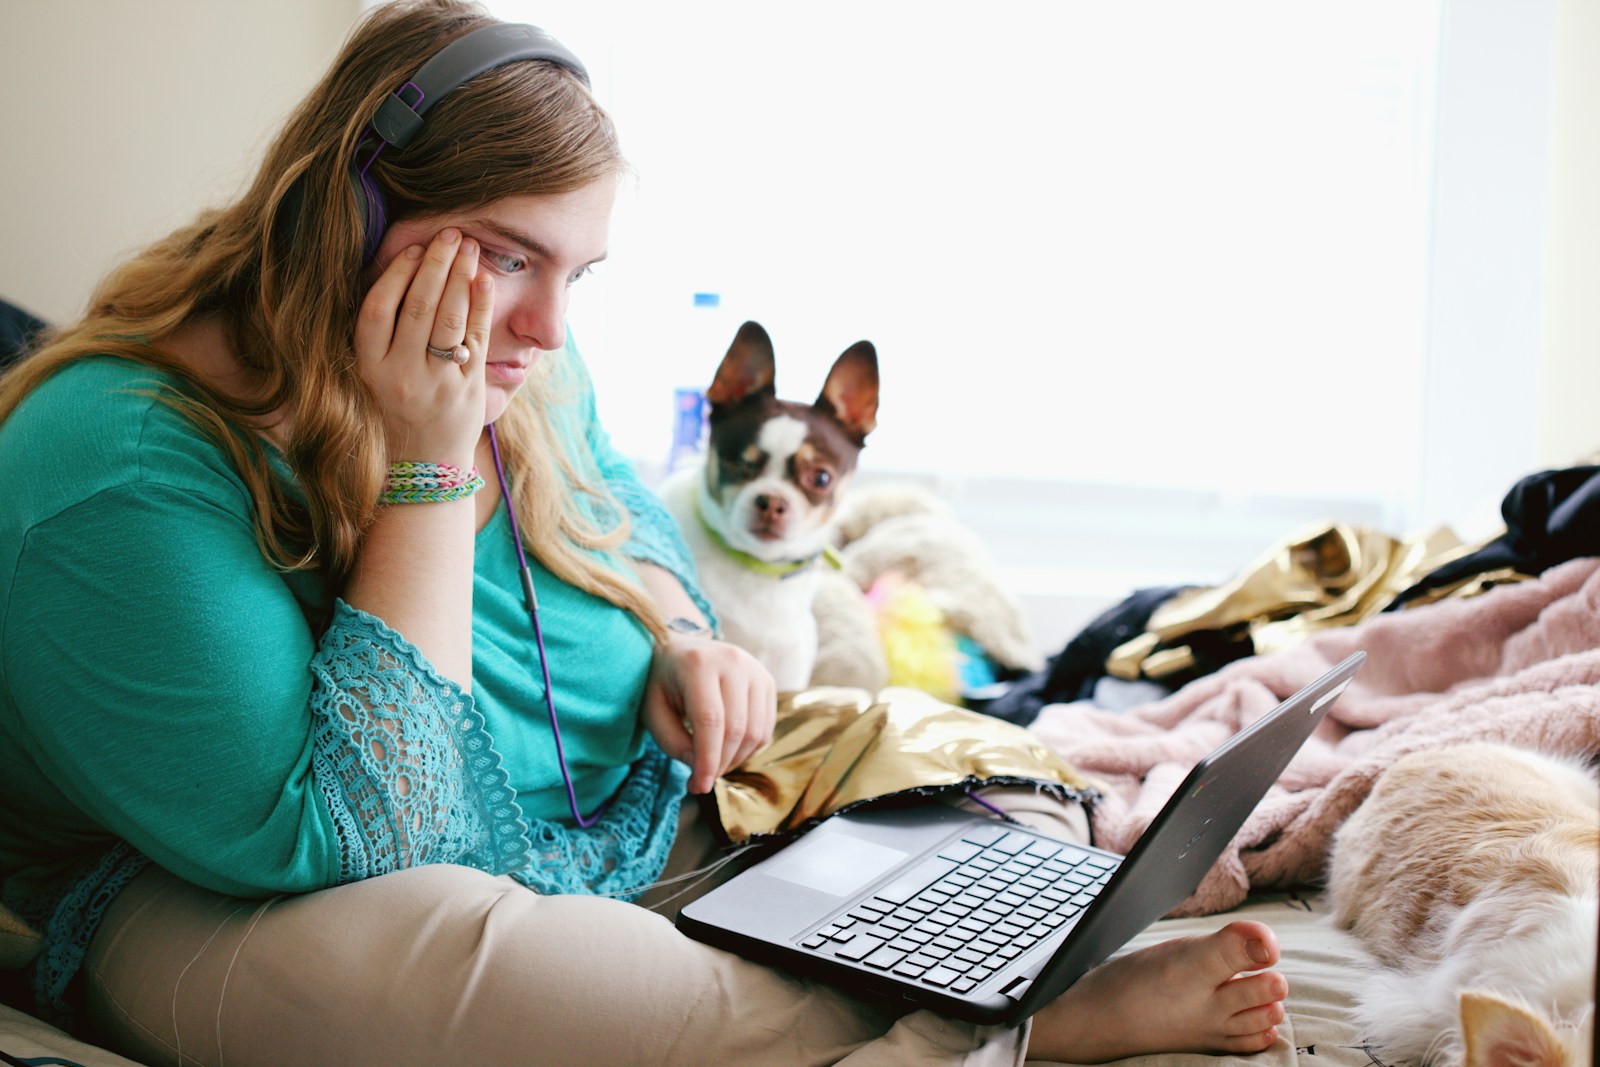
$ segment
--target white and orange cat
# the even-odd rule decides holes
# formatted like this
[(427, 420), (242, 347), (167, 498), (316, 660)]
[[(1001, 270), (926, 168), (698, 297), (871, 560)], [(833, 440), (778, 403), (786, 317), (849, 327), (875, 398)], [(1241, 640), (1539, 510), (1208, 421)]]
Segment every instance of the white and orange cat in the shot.
[(1414, 753), (1398, 761), (1380, 777), (1368, 798), (1335, 835), (1328, 884), (1335, 922), (1353, 932), (1382, 965), (1360, 997), (1359, 1014), (1367, 1035), (1391, 1058), (1441, 1067), (1581, 1067), (1591, 1061), (1595, 1005), (1597, 922), (1600, 908), (1600, 786), (1590, 772), (1575, 762), (1497, 744), (1476, 743)]

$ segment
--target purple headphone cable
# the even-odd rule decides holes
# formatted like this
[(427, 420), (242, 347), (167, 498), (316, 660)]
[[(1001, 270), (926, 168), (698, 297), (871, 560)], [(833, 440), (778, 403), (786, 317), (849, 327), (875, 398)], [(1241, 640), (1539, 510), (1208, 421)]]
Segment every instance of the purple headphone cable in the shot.
[(547, 654), (538, 613), (537, 599), (512, 501), (509, 483), (505, 473), (494, 424), (490, 423), (487, 430), (501, 495), (511, 527), (519, 565), (519, 575), (538, 651), (547, 708), (557, 756), (572, 815), (580, 828), (588, 828), (599, 820), (607, 805), (603, 803), (587, 818), (580, 812), (571, 775), (564, 754), (564, 749), (553, 697)]

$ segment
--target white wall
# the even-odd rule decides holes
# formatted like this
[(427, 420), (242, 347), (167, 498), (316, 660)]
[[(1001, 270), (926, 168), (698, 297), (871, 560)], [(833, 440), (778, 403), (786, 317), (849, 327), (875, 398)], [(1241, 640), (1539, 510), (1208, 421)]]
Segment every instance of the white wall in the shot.
[(1600, 5), (1590, 0), (1561, 0), (1557, 17), (1550, 184), (1543, 301), (1544, 333), (1539, 400), (1539, 459), (1543, 466), (1558, 467), (1600, 450), (1600, 192), (1600, 62)]
[(269, 0), (260, 4), (217, 0), (4, 0), (0, 4), (0, 139), (6, 154), (0, 165), (0, 296), (50, 321), (66, 319), (81, 310), (94, 283), (117, 258), (190, 219), (200, 207), (230, 199), (248, 175), (275, 127), (327, 66), (358, 11), (357, 0)]
[(1458, 524), (1472, 512), (1493, 512), (1505, 490), (1518, 478), (1539, 466), (1540, 360), (1547, 239), (1557, 222), (1550, 204), (1557, 0), (1449, 0), (1443, 8), (1437, 102), (1427, 343), (1415, 497), (1410, 514), (1415, 525)]
[[(1429, 373), (1421, 435), (1418, 519), (1463, 524), (1473, 518), (1494, 519), (1500, 497), (1515, 479), (1530, 471), (1568, 466), (1600, 451), (1600, 216), (1600, 101), (1600, 7), (1591, 0), (1447, 0), (1443, 49)], [(1521, 206), (1519, 213), (1506, 213), (1507, 202)], [(1476, 514), (1469, 517), (1466, 505), (1476, 500)]]

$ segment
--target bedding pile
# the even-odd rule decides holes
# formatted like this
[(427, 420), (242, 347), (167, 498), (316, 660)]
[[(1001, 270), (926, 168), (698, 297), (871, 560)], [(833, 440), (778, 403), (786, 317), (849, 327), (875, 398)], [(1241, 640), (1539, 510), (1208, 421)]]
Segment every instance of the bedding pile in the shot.
[(1581, 558), (1553, 567), (1534, 580), (1500, 587), (1473, 599), (1445, 601), (1315, 635), (1297, 647), (1232, 663), (1161, 700), (1118, 714), (1080, 703), (1047, 706), (1029, 729), (1071, 765), (1103, 782), (1105, 794), (1091, 813), (1096, 845), (1128, 851), (1195, 761), (1357, 649), (1368, 652), (1366, 666), (1240, 831), (1199, 888), (1174, 914), (1208, 914), (1236, 907), (1250, 891), (1319, 884), (1334, 829), (1359, 805), (1382, 770), (1409, 751), (1470, 740), (1496, 740), (1558, 754), (1589, 757), (1600, 751), (1600, 559)]

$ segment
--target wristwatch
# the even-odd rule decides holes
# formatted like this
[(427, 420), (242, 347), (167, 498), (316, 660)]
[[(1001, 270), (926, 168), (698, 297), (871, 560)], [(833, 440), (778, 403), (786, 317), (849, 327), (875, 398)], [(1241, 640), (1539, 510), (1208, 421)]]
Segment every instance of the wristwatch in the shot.
[(696, 620), (680, 616), (668, 620), (666, 624), (668, 629), (677, 633), (702, 636), (714, 639), (715, 635), (711, 629)]

